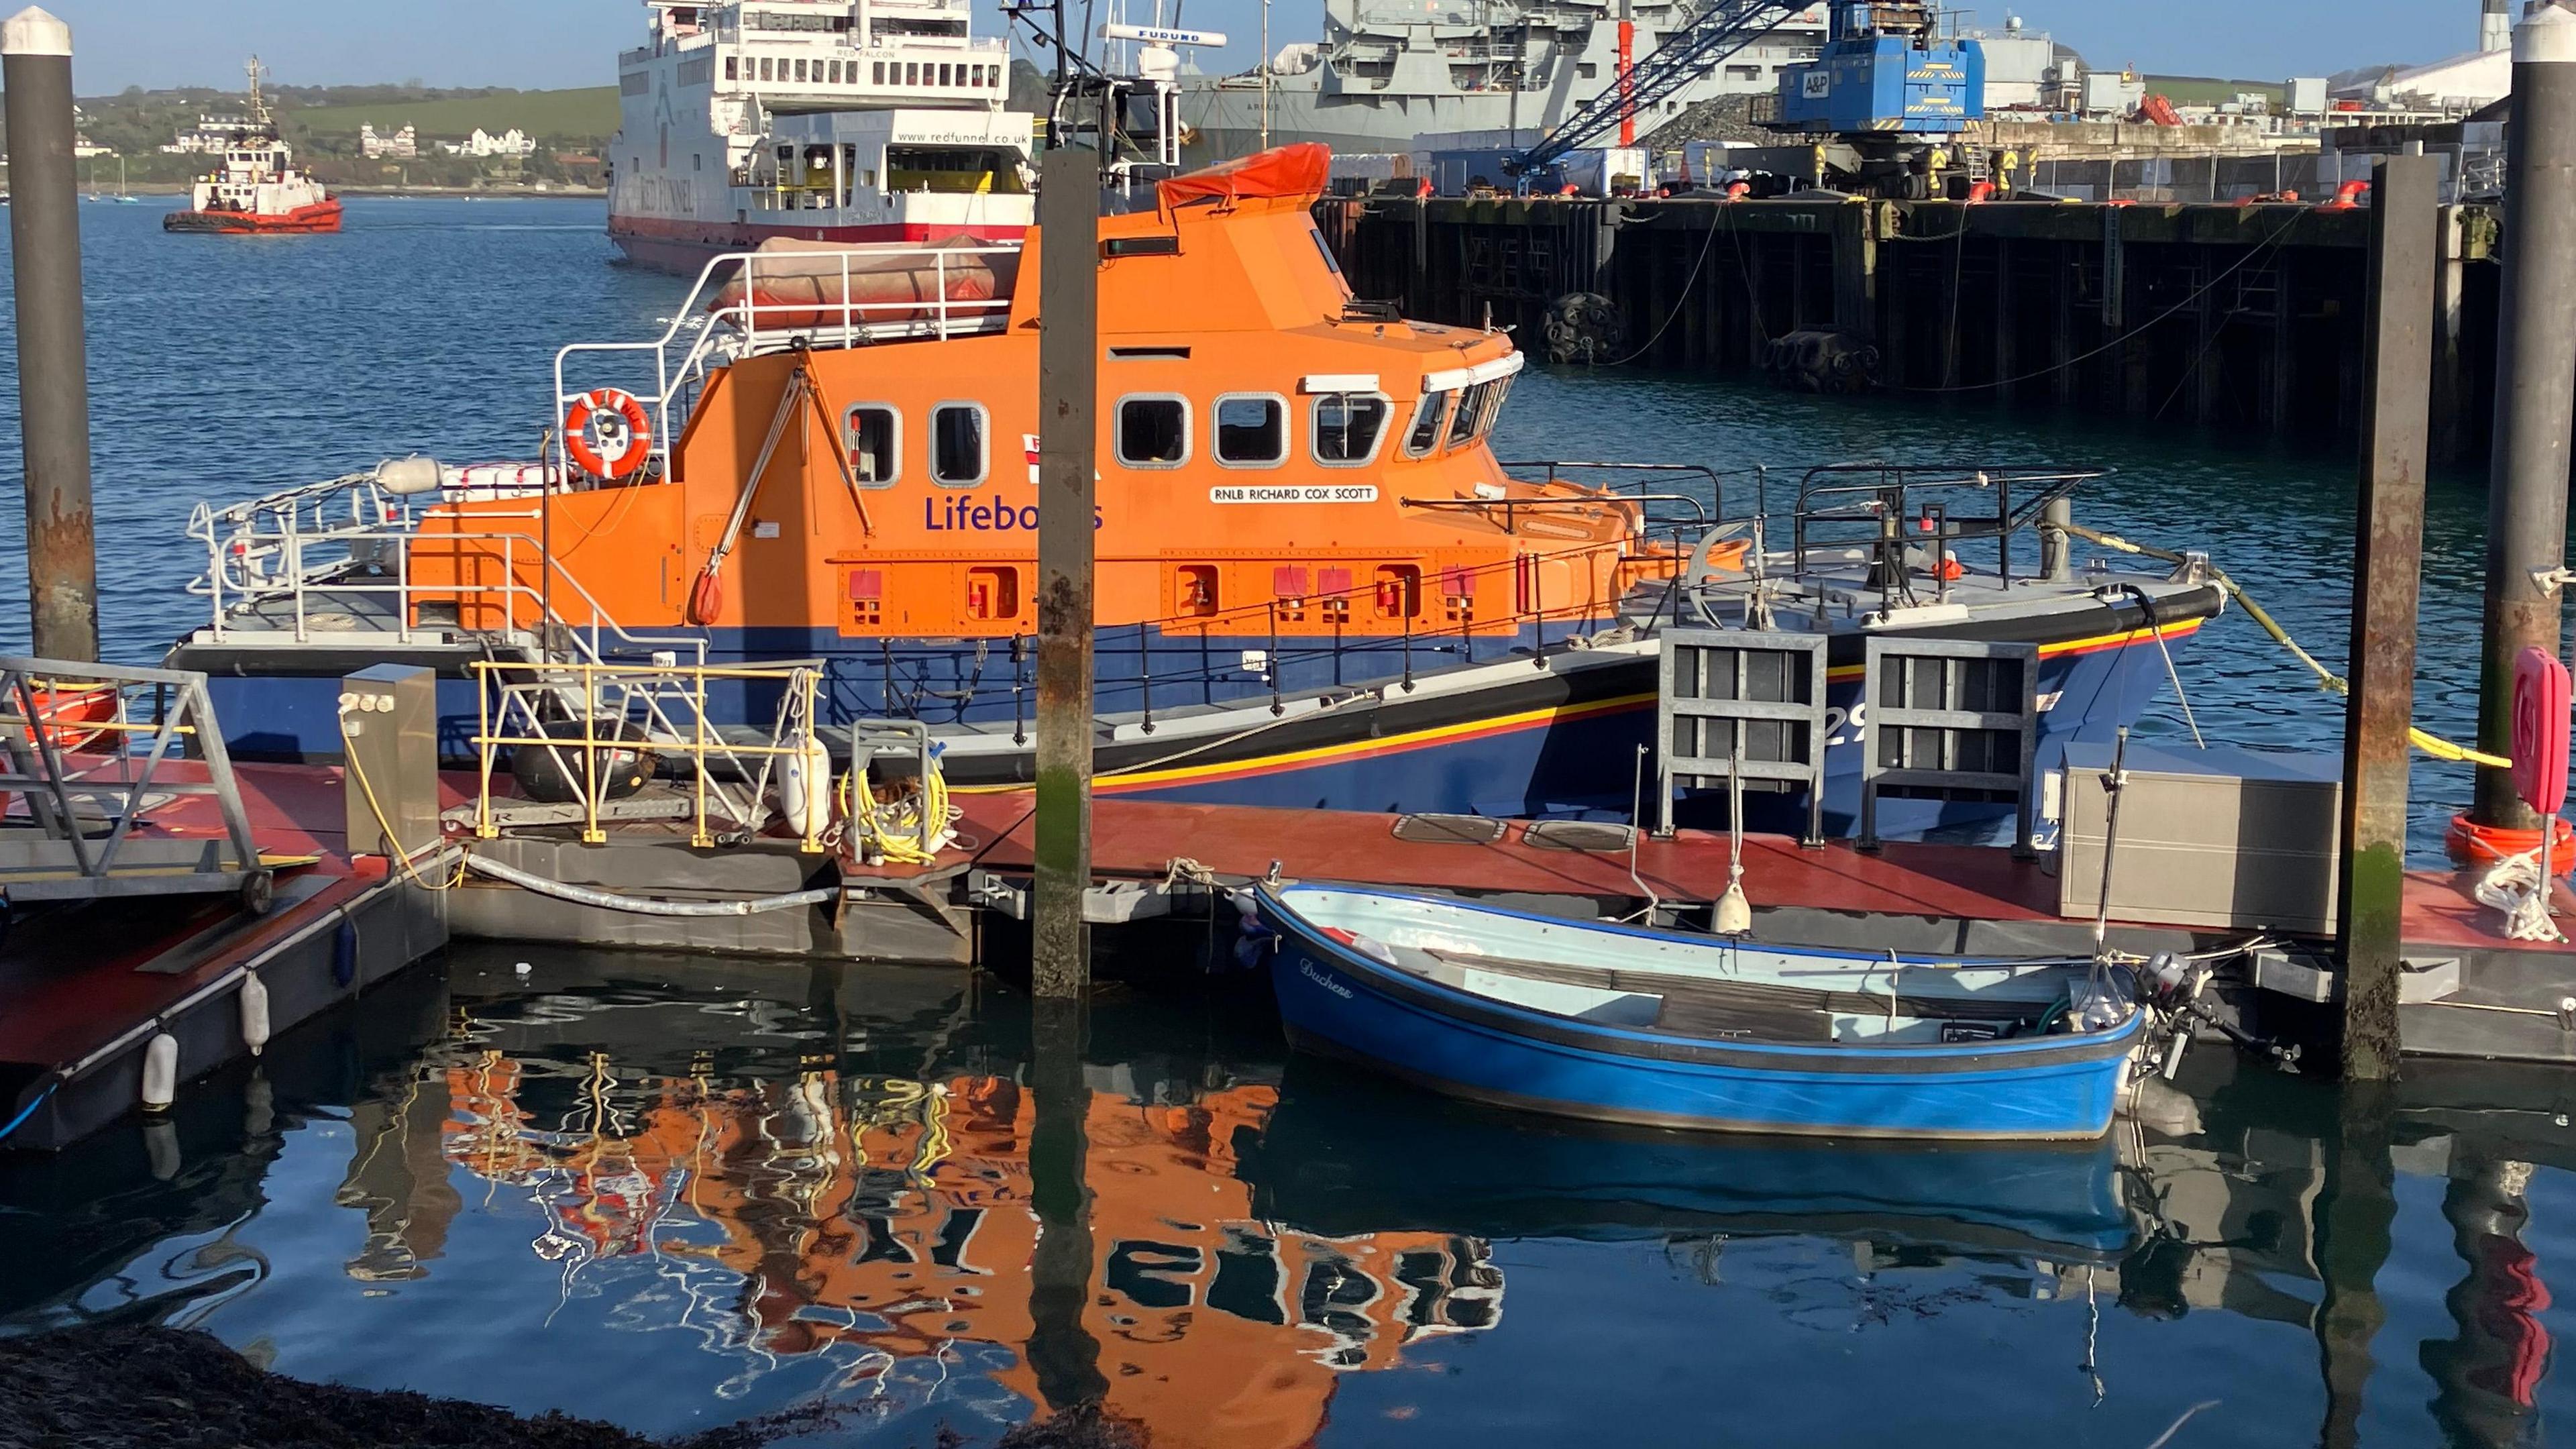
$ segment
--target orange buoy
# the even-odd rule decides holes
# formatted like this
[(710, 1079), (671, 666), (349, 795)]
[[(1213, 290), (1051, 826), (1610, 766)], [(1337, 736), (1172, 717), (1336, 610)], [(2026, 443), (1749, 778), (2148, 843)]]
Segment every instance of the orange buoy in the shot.
[[(2509, 829), (2479, 825), (2463, 814), (2454, 816), (2444, 844), (2454, 859), (2469, 864), (2484, 864), (2536, 851), (2541, 843), (2540, 831)], [(2553, 831), (2551, 856), (2558, 875), (2568, 875), (2576, 866), (2576, 828), (2563, 816), (2552, 816), (2549, 823)]]

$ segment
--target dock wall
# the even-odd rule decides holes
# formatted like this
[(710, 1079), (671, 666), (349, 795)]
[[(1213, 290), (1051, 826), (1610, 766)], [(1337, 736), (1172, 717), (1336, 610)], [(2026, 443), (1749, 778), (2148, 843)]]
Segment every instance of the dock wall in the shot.
[[(2060, 408), (2346, 445), (2360, 425), (2368, 211), (2305, 204), (2151, 204), (1388, 198), (1322, 200), (1316, 216), (1360, 298), (1399, 301), (1406, 315), (1444, 323), (1514, 325), (1525, 349), (1544, 356), (1550, 303), (1582, 291), (1606, 297), (1620, 322), (1603, 360), (1722, 375), (1760, 375), (1773, 340), (1800, 330), (1835, 330), (1876, 346), (1882, 389), (1974, 405)], [(2447, 207), (2442, 214), (2433, 368), (2435, 460), (2460, 464), (2483, 456), (2490, 410), (2497, 288), (2494, 215), (2481, 207)]]

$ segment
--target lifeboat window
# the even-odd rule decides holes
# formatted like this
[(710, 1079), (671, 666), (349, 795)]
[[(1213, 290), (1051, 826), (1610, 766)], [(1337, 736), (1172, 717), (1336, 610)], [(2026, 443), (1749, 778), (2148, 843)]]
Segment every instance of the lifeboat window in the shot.
[(1386, 425), (1390, 404), (1382, 395), (1332, 394), (1315, 398), (1312, 411), (1312, 450), (1315, 461), (1324, 466), (1362, 466), (1374, 460)]
[(1404, 450), (1408, 456), (1419, 458), (1427, 455), (1436, 449), (1441, 439), (1443, 426), (1452, 394), (1444, 391), (1425, 394), (1419, 405), (1413, 426), (1405, 441)]
[(1177, 467), (1187, 459), (1189, 442), (1188, 405), (1184, 399), (1166, 395), (1146, 395), (1121, 398), (1117, 412), (1117, 459), (1122, 465), (1134, 468)]
[(1467, 443), (1478, 434), (1494, 383), (1490, 381), (1471, 384), (1461, 391), (1448, 429), (1447, 444), (1453, 448)]
[(890, 405), (868, 403), (851, 406), (845, 414), (845, 445), (853, 479), (863, 487), (884, 487), (896, 482), (900, 469), (900, 414)]
[(988, 472), (986, 413), (982, 404), (965, 402), (938, 403), (931, 411), (931, 472), (934, 483), (951, 487), (968, 487), (982, 484)]
[(1270, 467), (1280, 465), (1286, 458), (1285, 399), (1275, 395), (1239, 394), (1218, 397), (1215, 404), (1215, 449), (1218, 463), (1238, 467)]

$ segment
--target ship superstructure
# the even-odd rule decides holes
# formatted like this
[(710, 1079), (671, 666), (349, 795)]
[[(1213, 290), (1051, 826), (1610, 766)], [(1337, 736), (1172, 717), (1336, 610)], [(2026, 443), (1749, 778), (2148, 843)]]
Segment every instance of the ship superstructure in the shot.
[(192, 186), (190, 205), (163, 218), (168, 231), (234, 234), (338, 232), (342, 224), (342, 206), (319, 181), (293, 167), (290, 148), (281, 138), (261, 92), (261, 62), (253, 55), (246, 65), (249, 83), (249, 119), (232, 130), (216, 156), (219, 168), (200, 177)]
[(611, 145), (610, 234), (638, 264), (693, 273), (708, 259), (780, 238), (840, 242), (1016, 239), (1031, 222), (1030, 116), (1007, 109), (1008, 57), (1003, 41), (972, 36), (969, 0), (738, 0), (708, 4), (648, 0), (649, 39), (620, 55), (621, 128)]
[[(1259, 150), (1266, 95), (1269, 145), (1321, 140), (1340, 154), (1407, 152), (1418, 134), (1469, 131), (1547, 131), (1617, 80), (1622, 15), (1633, 29), (1633, 58), (1643, 60), (1714, 0), (1450, 0), (1401, 6), (1390, 0), (1325, 0), (1321, 41), (1287, 46), (1250, 73), (1186, 81), (1181, 116), (1195, 133), (1188, 155), (1203, 163)], [(1636, 119), (1640, 135), (1697, 102), (1719, 96), (1775, 94), (1783, 69), (1816, 59), (1825, 39), (1828, 6), (1817, 2), (1795, 12)]]

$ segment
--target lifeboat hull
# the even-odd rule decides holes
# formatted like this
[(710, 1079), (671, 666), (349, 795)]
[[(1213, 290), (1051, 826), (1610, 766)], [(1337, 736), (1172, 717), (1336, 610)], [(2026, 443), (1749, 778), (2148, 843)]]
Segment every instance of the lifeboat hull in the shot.
[(164, 229), (169, 232), (237, 235), (338, 233), (342, 228), (343, 205), (334, 198), (281, 213), (257, 213), (234, 211), (178, 211), (165, 216)]

